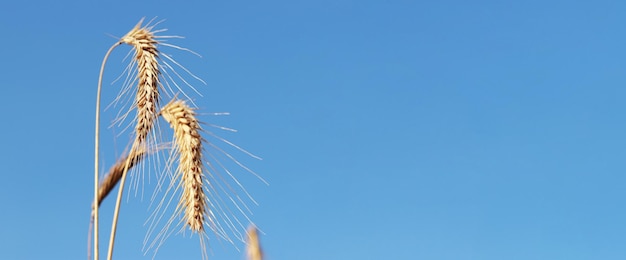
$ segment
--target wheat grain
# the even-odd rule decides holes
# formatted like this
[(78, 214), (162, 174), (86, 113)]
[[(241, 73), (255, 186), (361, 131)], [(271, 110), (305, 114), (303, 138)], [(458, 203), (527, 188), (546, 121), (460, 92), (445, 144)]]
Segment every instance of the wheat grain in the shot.
[(202, 148), (202, 139), (199, 133), (201, 129), (194, 112), (184, 101), (174, 99), (162, 108), (161, 115), (170, 125), (174, 131), (174, 138), (175, 152), (179, 159), (176, 173), (183, 191), (176, 211), (183, 215), (183, 219), (188, 227), (195, 232), (204, 233), (204, 223), (207, 216), (207, 199), (203, 187), (203, 181), (204, 177), (203, 173)]

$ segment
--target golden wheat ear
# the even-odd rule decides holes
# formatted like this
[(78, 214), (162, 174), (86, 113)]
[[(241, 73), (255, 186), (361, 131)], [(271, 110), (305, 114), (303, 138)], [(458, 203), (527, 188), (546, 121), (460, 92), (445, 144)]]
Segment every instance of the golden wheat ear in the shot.
[(247, 239), (246, 248), (248, 259), (249, 260), (262, 260), (263, 258), (263, 253), (261, 248), (257, 229), (253, 226), (248, 227), (247, 235)]
[(174, 99), (163, 107), (160, 113), (163, 118), (169, 123), (174, 132), (174, 144), (175, 154), (178, 158), (178, 166), (176, 172), (176, 177), (182, 190), (182, 195), (179, 201), (176, 211), (178, 214), (182, 214), (182, 218), (185, 223), (193, 232), (200, 233), (205, 233), (204, 226), (207, 218), (208, 208), (207, 198), (203, 186), (203, 180), (205, 177), (203, 172), (202, 143), (203, 141), (200, 135), (201, 128), (195, 114), (194, 110), (181, 100)]
[(135, 106), (137, 110), (136, 121), (136, 137), (134, 145), (140, 145), (145, 141), (154, 124), (157, 114), (157, 107), (159, 103), (159, 78), (160, 72), (157, 60), (159, 56), (159, 52), (157, 46), (159, 43), (156, 39), (151, 27), (142, 27), (143, 18), (139, 23), (120, 40), (121, 42), (132, 46), (135, 51), (135, 55), (134, 59), (137, 65), (137, 76), (138, 82), (135, 102)]

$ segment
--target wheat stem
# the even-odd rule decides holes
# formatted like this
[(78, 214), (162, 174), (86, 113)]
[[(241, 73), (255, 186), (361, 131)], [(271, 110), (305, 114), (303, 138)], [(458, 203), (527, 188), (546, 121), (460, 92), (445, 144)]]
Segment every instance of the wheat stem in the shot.
[[(137, 152), (133, 152), (129, 154), (124, 158), (116, 163), (113, 167), (110, 168), (108, 172), (104, 177), (99, 186), (97, 199), (92, 205), (92, 211), (90, 219), (89, 233), (88, 240), (88, 260), (91, 259), (91, 239), (94, 221), (95, 210), (99, 209), (99, 207), (104, 199), (114, 188), (120, 180), (123, 173), (126, 162), (130, 157), (130, 163), (129, 168), (132, 168), (142, 160), (145, 154), (142, 150)], [(95, 207), (96, 201), (98, 206)]]
[[(110, 238), (109, 242), (108, 255), (107, 259), (112, 260), (112, 257), (116, 232), (116, 229), (118, 221), (121, 202), (121, 200), (123, 193), (125, 182), (126, 176), (127, 178), (127, 173), (131, 163), (131, 159), (129, 156), (125, 161), (120, 181), (120, 186), (118, 190), (118, 194), (115, 208), (111, 230)], [(135, 149), (134, 144), (131, 150)]]
[[(115, 186), (120, 180), (123, 173), (126, 162), (130, 157), (130, 163), (129, 168), (132, 168), (142, 160), (145, 153), (143, 151), (133, 152), (128, 155), (123, 159), (117, 162), (114, 166), (110, 168), (108, 172), (104, 177), (104, 178), (99, 185), (97, 198), (92, 205), (91, 221), (90, 221), (88, 245), (88, 259), (91, 259), (91, 238), (94, 222), (95, 211), (99, 209), (99, 207), (106, 196), (113, 190)], [(98, 206), (96, 208), (96, 201)]]
[[(100, 111), (100, 101), (101, 97), (102, 81), (104, 70), (108, 57), (115, 47), (116, 47), (122, 43), (118, 42), (111, 46), (110, 48), (105, 55), (105, 56), (101, 65), (97, 89), (96, 105), (95, 124), (95, 142), (94, 144), (95, 148), (94, 169), (94, 204), (97, 204), (99, 193), (99, 133)], [(99, 256), (99, 244), (98, 221), (99, 217), (98, 206), (93, 206), (94, 224), (94, 260), (98, 260)], [(88, 250), (89, 253), (92, 250)]]

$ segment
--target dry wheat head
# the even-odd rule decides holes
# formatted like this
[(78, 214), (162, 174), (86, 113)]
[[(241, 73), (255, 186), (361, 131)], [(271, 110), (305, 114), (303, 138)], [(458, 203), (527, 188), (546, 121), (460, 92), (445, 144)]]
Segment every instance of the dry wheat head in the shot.
[(199, 133), (201, 129), (194, 112), (184, 101), (174, 99), (162, 108), (161, 113), (163, 117), (170, 125), (174, 131), (174, 139), (175, 151), (178, 158), (177, 178), (183, 191), (176, 211), (183, 215), (183, 219), (192, 231), (201, 233), (204, 232), (204, 223), (207, 216), (207, 198), (203, 189), (203, 181), (204, 177), (203, 173), (202, 148), (202, 139)]
[(131, 45), (135, 51), (135, 60), (137, 63), (137, 72), (138, 83), (135, 104), (137, 111), (136, 133), (137, 135), (135, 141), (137, 145), (143, 143), (151, 129), (157, 116), (157, 108), (159, 101), (159, 94), (158, 90), (160, 73), (157, 59), (159, 56), (159, 52), (157, 48), (158, 41), (156, 40), (151, 27), (141, 27), (142, 20), (136, 26), (121, 39), (121, 42)]

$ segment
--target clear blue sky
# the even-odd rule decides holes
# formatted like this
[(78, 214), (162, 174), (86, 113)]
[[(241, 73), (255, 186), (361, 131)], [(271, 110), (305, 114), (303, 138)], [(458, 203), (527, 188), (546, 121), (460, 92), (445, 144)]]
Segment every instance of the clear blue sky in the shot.
[[(225, 138), (264, 158), (260, 162), (238, 152), (234, 154), (270, 182), (269, 187), (240, 169), (235, 171), (258, 202), (252, 217), (265, 233), (261, 238), (268, 260), (295, 259), (430, 259), (440, 260), (561, 259), (626, 259), (626, 23), (626, 1), (374, 1), (320, 0), (316, 1), (202, 1), (194, 2), (154, 1), (5, 1), (0, 4), (0, 73), (2, 79), (0, 157), (4, 179), (0, 187), (1, 259), (84, 259), (92, 189), (94, 102), (99, 65), (108, 47), (131, 28), (142, 17), (167, 19), (158, 28), (169, 28), (168, 34), (187, 36), (174, 42), (202, 54), (202, 58), (169, 49), (176, 59), (208, 83), (195, 84), (205, 96), (195, 100), (203, 113), (230, 111), (229, 117), (204, 116), (201, 120), (238, 129), (238, 133), (220, 133)], [(123, 206), (116, 259), (140, 259), (150, 199), (131, 196)], [(155, 259), (199, 259), (197, 239), (179, 235), (170, 238)], [(105, 81), (105, 105), (119, 91), (120, 83), (111, 84), (127, 63), (123, 59), (129, 48), (123, 45), (110, 60)], [(243, 259), (242, 253), (212, 237), (210, 259)], [(111, 130), (104, 128), (107, 145), (103, 150), (103, 168), (108, 168), (125, 143), (112, 144)], [(104, 210), (112, 209), (110, 200)]]

